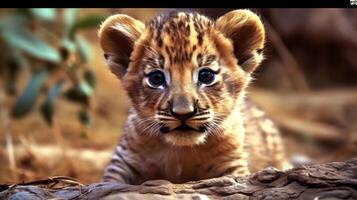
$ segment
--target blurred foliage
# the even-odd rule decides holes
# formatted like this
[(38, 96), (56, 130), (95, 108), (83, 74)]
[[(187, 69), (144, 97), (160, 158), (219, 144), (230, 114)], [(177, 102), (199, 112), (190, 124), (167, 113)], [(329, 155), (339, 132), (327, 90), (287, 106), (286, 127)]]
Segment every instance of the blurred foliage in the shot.
[[(7, 50), (2, 53), (0, 60), (0, 78), (5, 81), (5, 90), (7, 95), (15, 95), (16, 97), (11, 112), (12, 118), (19, 118), (24, 117), (34, 110), (34, 106), (39, 99), (44, 99), (40, 104), (40, 112), (48, 126), (52, 126), (55, 112), (54, 105), (56, 98), (63, 96), (68, 102), (79, 104), (80, 107), (78, 115), (78, 119), (85, 127), (89, 127), (91, 120), (89, 113), (91, 99), (95, 85), (95, 75), (90, 69), (88, 65), (91, 55), (91, 48), (86, 39), (78, 34), (80, 30), (93, 28), (97, 28), (106, 16), (102, 15), (91, 14), (81, 17), (77, 17), (77, 9), (44, 9), (17, 9), (3, 15), (0, 19), (0, 47)], [(17, 87), (20, 72), (28, 70), (31, 74), (30, 77), (21, 93), (17, 94)], [(44, 98), (40, 98), (43, 94)]]

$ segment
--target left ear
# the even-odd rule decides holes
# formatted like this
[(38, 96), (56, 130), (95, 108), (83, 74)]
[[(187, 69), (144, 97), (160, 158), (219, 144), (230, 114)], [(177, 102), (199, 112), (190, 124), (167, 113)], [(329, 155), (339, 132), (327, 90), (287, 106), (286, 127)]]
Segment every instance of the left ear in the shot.
[(101, 26), (98, 34), (100, 43), (105, 55), (106, 62), (112, 72), (120, 79), (127, 73), (127, 69), (130, 62), (130, 57), (134, 47), (135, 43), (141, 35), (145, 28), (144, 23), (131, 17), (127, 15), (120, 14), (116, 14), (106, 19)]
[(262, 51), (264, 46), (265, 40), (265, 32), (264, 27), (259, 17), (254, 13), (248, 10), (234, 10), (222, 16), (216, 20), (216, 26), (224, 35), (226, 37), (232, 40), (235, 55), (238, 60), (238, 65), (242, 67), (245, 71), (249, 73), (253, 72), (263, 59)]

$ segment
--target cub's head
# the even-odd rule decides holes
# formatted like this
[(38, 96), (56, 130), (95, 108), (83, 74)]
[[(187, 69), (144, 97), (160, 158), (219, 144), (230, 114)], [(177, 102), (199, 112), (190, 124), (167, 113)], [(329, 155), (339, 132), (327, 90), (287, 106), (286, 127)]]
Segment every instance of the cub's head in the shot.
[(130, 98), (138, 117), (135, 121), (139, 132), (157, 137), (162, 137), (170, 144), (181, 146), (189, 146), (203, 143), (208, 135), (216, 135), (223, 132), (221, 123), (229, 116), (239, 102), (250, 79), (251, 74), (263, 59), (262, 53), (265, 37), (264, 28), (258, 16), (250, 11), (246, 10), (234, 10), (213, 21), (199, 14), (178, 12), (156, 17), (146, 24), (129, 16), (120, 14), (109, 17), (102, 25), (99, 34), (100, 42), (103, 49), (106, 61), (112, 72), (120, 79)]

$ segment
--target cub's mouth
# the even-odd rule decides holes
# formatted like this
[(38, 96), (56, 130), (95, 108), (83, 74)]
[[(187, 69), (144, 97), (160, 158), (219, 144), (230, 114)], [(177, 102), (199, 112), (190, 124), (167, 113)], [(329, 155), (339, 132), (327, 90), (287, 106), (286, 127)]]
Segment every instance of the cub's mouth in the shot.
[(160, 129), (160, 132), (163, 133), (167, 133), (176, 131), (181, 132), (192, 132), (190, 131), (202, 133), (206, 131), (206, 127), (204, 126), (200, 126), (199, 129), (194, 128), (185, 124), (181, 124), (181, 125), (175, 128), (170, 130), (169, 127), (165, 126)]
[(185, 124), (181, 124), (181, 125), (173, 129), (172, 131), (199, 131)]
[(205, 138), (207, 137), (207, 134), (205, 134), (206, 129), (201, 126), (199, 128), (195, 128), (183, 123), (182, 124), (178, 126), (175, 128), (171, 129), (168, 127), (162, 127), (160, 130), (163, 134), (164, 139), (170, 144), (174, 145), (175, 146), (193, 146), (197, 145), (202, 144), (205, 142)]

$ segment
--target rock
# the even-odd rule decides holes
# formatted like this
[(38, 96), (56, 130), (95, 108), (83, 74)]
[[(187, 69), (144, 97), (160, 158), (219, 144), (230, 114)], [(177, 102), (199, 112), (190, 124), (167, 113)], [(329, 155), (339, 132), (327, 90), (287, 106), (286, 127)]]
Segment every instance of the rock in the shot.
[(49, 199), (53, 198), (60, 199), (104, 199), (108, 200), (117, 199), (136, 199), (140, 200), (151, 199), (193, 199), (197, 200), (216, 199), (235, 199), (239, 200), (252, 199), (266, 199), (264, 200), (286, 199), (357, 199), (357, 158), (344, 162), (335, 162), (326, 164), (304, 165), (298, 167), (287, 171), (282, 171), (272, 168), (267, 168), (255, 174), (243, 177), (227, 176), (211, 179), (190, 182), (183, 184), (174, 184), (165, 180), (156, 180), (148, 181), (140, 185), (132, 185), (116, 183), (95, 183), (87, 185), (73, 185), (73, 181), (68, 181), (71, 185), (60, 188), (50, 188), (51, 183), (54, 179), (38, 182), (41, 184), (35, 184), (36, 182), (22, 184), (3, 186), (0, 195), (0, 199)]

